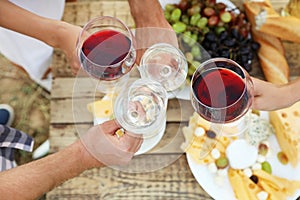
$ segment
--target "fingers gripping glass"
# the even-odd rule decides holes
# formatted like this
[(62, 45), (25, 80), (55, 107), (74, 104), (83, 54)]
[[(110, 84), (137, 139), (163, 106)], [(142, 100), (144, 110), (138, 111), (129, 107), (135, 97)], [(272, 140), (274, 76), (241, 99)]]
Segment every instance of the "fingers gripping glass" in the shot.
[(100, 80), (100, 87), (99, 89), (106, 93), (110, 92), (114, 88), (116, 84), (124, 79), (128, 80), (128, 76), (124, 76), (131, 70), (135, 62), (136, 56), (136, 52), (135, 52), (133, 35), (127, 26), (117, 18), (105, 16), (103, 17), (98, 17), (91, 20), (84, 26), (77, 43), (77, 55), (81, 65), (88, 74), (93, 77)]

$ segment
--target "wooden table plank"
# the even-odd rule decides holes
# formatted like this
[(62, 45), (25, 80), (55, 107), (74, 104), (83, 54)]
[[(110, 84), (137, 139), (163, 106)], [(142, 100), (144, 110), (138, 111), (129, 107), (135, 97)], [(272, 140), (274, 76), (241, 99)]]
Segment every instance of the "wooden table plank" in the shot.
[[(202, 200), (210, 200), (212, 199), (200, 186), (196, 181), (189, 169), (185, 156), (181, 156), (173, 164), (154, 172), (142, 173), (128, 173), (106, 167), (105, 168), (88, 170), (77, 177), (66, 182), (47, 194), (47, 199), (51, 200), (54, 199), (87, 199), (116, 200), (125, 199), (130, 200), (171, 199)], [(155, 165), (165, 160), (169, 160), (170, 155), (148, 155), (149, 158), (145, 158), (141, 160), (137, 159), (137, 164), (142, 167), (146, 167), (148, 163), (143, 162), (150, 159), (153, 165)]]
[[(93, 117), (91, 113), (87, 109), (87, 104), (88, 104), (100, 99), (100, 97), (92, 91), (88, 90), (91, 89), (88, 87), (81, 93), (83, 96), (79, 98), (80, 92), (74, 95), (74, 99), (71, 94), (63, 91), (72, 91), (72, 86), (69, 84), (63, 84), (63, 81), (60, 80), (66, 78), (58, 78), (54, 80), (53, 96), (51, 102), (51, 123), (55, 124), (56, 123), (70, 124), (75, 123), (90, 123), (93, 121)], [(194, 110), (190, 102), (186, 100), (171, 99), (168, 101), (167, 118), (167, 122), (173, 122), (188, 121)], [(66, 82), (72, 82), (72, 79), (68, 78)], [(56, 86), (59, 84), (55, 82), (58, 81), (61, 86)], [(58, 95), (62, 94), (61, 99)], [(67, 97), (67, 95), (71, 95)]]

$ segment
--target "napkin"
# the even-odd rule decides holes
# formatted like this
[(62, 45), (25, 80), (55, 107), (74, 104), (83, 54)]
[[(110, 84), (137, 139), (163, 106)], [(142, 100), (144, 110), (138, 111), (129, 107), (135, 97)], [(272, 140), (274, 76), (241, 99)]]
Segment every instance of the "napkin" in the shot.
[(16, 149), (23, 150), (29, 152), (33, 150), (34, 141), (33, 140), (30, 136), (26, 134), (21, 131), (15, 129), (4, 125), (0, 125), (0, 171), (3, 171), (12, 168), (16, 166), (16, 163), (14, 159), (14, 150)]

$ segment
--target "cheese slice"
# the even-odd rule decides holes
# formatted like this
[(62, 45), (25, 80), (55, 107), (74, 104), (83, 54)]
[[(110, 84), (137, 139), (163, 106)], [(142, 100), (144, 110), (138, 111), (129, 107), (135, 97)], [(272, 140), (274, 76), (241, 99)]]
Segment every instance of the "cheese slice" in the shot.
[(300, 158), (300, 102), (298, 102), (290, 107), (283, 109), (275, 111), (270, 112), (270, 121), (274, 128), (277, 139), (278, 142), (282, 150), (287, 156), (291, 164), (295, 167), (298, 165)]
[(96, 118), (110, 118), (113, 114), (113, 107), (112, 100), (106, 99), (108, 100), (103, 99), (101, 100), (90, 103), (87, 106), (88, 111), (94, 114), (92, 115)]

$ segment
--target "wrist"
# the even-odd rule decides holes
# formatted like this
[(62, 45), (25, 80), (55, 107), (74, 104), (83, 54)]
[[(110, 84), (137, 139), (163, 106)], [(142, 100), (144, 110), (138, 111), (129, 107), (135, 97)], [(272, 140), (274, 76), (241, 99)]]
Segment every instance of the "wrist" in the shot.
[(300, 93), (298, 92), (300, 89), (300, 79), (299, 79), (292, 81), (288, 84), (286, 85), (287, 97), (289, 97), (290, 101), (290, 105), (291, 105), (297, 102), (298, 101), (300, 101)]
[(138, 27), (161, 27), (166, 25), (167, 21), (161, 19), (164, 19), (164, 13), (162, 8), (160, 4), (157, 0), (149, 0), (145, 1), (137, 0), (131, 0), (127, 1), (129, 2), (131, 14), (135, 22), (137, 28)]
[(73, 144), (76, 146), (78, 152), (79, 158), (79, 163), (84, 169), (85, 170), (97, 167), (105, 166), (102, 163), (95, 158), (88, 152), (86, 148), (81, 141), (80, 139)]

